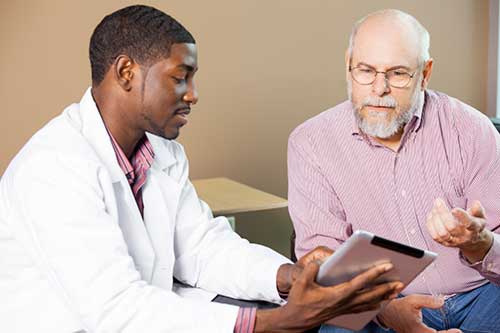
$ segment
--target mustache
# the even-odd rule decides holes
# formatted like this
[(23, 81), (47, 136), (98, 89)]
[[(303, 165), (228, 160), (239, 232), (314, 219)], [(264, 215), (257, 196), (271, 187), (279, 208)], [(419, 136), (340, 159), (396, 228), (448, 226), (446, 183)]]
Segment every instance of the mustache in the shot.
[(398, 105), (397, 101), (392, 97), (392, 96), (389, 95), (382, 97), (376, 97), (370, 96), (364, 99), (361, 105), (361, 108), (366, 106), (383, 107), (396, 108)]

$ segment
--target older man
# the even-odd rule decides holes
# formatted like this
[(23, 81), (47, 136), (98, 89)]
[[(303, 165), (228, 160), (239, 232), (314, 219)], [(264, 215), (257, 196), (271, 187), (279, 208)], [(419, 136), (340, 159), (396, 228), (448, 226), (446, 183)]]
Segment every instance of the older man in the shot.
[[(426, 89), (434, 66), (429, 54), (429, 34), (415, 18), (398, 10), (384, 10), (369, 15), (355, 24), (345, 58), (349, 100), (338, 105), (305, 122), (291, 133), (289, 144), (289, 208), (297, 235), (296, 250), (299, 257), (319, 244), (337, 248), (357, 229), (368, 230), (382, 236), (439, 253), (438, 259), (404, 290), (404, 295), (417, 294), (392, 301), (379, 316), (380, 322), (399, 332), (432, 332), (436, 329), (460, 328), (464, 331), (498, 332), (500, 328), (500, 237), (497, 230), (500, 225), (500, 137), (487, 117), (471, 107), (447, 95)], [(373, 332), (379, 329), (372, 323), (365, 331)], [(344, 331), (325, 327), (324, 331)]]

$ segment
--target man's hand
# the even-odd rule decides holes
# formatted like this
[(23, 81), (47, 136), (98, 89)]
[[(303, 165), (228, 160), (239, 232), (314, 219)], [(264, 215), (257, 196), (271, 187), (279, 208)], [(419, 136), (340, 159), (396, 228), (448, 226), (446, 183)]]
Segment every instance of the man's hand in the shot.
[(293, 265), (289, 264), (285, 264), (280, 267), (277, 274), (277, 283), (278, 291), (282, 294), (288, 294), (294, 282), (301, 273), (306, 265), (310, 263), (315, 261), (322, 262), (334, 252), (334, 251), (324, 246), (319, 246), (302, 257)]
[(403, 288), (403, 284), (399, 282), (391, 282), (372, 286), (368, 286), (381, 275), (392, 269), (392, 264), (388, 263), (378, 265), (358, 275), (348, 282), (333, 286), (325, 287), (318, 285), (315, 280), (320, 264), (316, 261), (310, 261), (296, 279), (290, 290), (287, 304), (282, 307), (270, 310), (257, 310), (255, 332), (300, 332), (316, 326), (342, 314), (362, 312), (377, 309), (382, 301), (395, 298)]
[[(432, 296), (422, 295), (410, 295), (405, 297), (392, 300), (392, 301), (387, 304), (377, 317), (381, 323), (397, 332), (406, 333), (435, 333), (437, 331), (425, 325), (422, 320), (422, 314), (421, 309), (425, 307), (426, 308), (437, 309), (443, 307), (443, 299)], [(459, 329), (452, 329), (445, 331), (438, 331), (442, 333), (450, 333), (461, 332)]]
[(493, 242), (493, 237), (492, 232), (485, 228), (486, 222), (484, 210), (479, 201), (474, 201), (471, 207), (466, 211), (460, 208), (454, 208), (450, 211), (442, 199), (437, 199), (432, 210), (427, 217), (427, 228), (430, 234), (435, 241), (445, 246), (459, 248), (464, 256), (472, 263), (474, 263), (482, 260), (489, 250)]

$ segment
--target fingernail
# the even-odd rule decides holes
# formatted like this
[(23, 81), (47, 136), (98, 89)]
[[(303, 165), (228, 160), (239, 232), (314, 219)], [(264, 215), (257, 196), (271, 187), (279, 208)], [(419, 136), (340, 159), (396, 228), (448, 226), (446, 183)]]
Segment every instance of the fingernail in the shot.
[(400, 292), (403, 288), (404, 287), (403, 283), (399, 282), (395, 284), (394, 289), (395, 290), (397, 290), (397, 292)]
[(386, 263), (382, 265), (382, 267), (384, 270), (386, 272), (392, 269), (393, 267), (392, 263)]

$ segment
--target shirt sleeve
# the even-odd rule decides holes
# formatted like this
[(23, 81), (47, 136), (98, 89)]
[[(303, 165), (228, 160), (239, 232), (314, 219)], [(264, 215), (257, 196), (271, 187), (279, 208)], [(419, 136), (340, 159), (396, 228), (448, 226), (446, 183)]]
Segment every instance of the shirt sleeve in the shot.
[(464, 115), (470, 119), (457, 119), (457, 127), (462, 157), (464, 164), (464, 177), (463, 181), (464, 193), (467, 200), (467, 208), (469, 208), (474, 200), (478, 200), (485, 209), (487, 223), (486, 227), (494, 233), (494, 240), (491, 248), (483, 260), (476, 263), (469, 263), (460, 252), (460, 259), (463, 264), (474, 269), (491, 282), (500, 284), (500, 212), (500, 135), (489, 119), (467, 105), (463, 105), (465, 112), (454, 112), (455, 116)]
[(239, 309), (239, 310), (236, 322), (235, 324), (234, 333), (253, 333), (255, 328), (256, 312), (257, 308), (253, 307), (243, 307)]
[(208, 205), (199, 199), (194, 187), (188, 178), (188, 162), (182, 150), (177, 158), (180, 162), (177, 176), (181, 187), (181, 192), (176, 217), (176, 223), (174, 237), (174, 243), (176, 259), (174, 270), (175, 277), (183, 283), (222, 295), (245, 300), (262, 300), (278, 304), (283, 302), (278, 293), (276, 286), (276, 278), (279, 267), (286, 263), (291, 263), (289, 259), (266, 247), (256, 244), (252, 244), (242, 238), (230, 228), (228, 221), (225, 217), (214, 218)]
[(347, 222), (343, 207), (334, 189), (324, 175), (308, 137), (303, 131), (295, 130), (290, 137), (288, 145), (288, 190), (289, 211), (296, 233), (295, 251), (298, 258), (318, 246), (325, 246), (335, 249), (347, 239), (352, 233), (352, 225)]
[(483, 276), (491, 282), (497, 285), (500, 285), (500, 264), (499, 266), (500, 258), (500, 234), (494, 234), (494, 240), (492, 246), (489, 251), (484, 258), (480, 261), (475, 263), (471, 263), (466, 259), (460, 251), (460, 259), (463, 264), (479, 272)]

